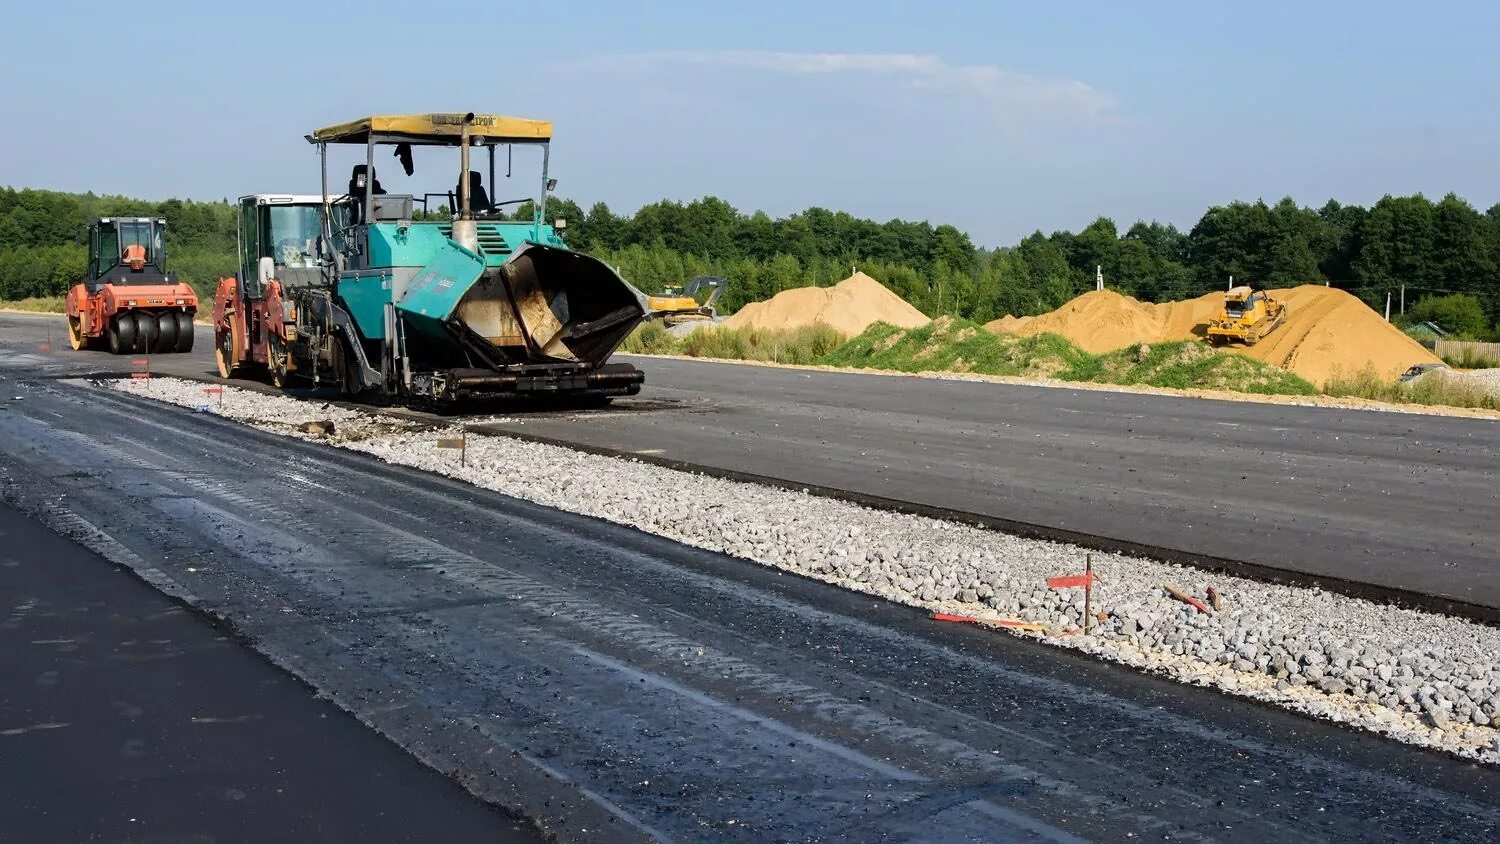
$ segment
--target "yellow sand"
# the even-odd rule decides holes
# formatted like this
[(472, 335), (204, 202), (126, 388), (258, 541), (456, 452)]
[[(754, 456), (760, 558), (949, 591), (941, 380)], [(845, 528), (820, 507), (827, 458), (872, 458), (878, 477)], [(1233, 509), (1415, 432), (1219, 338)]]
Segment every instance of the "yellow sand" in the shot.
[[(1320, 386), (1337, 375), (1352, 375), (1369, 368), (1382, 378), (1393, 379), (1415, 362), (1438, 362), (1438, 358), (1385, 320), (1357, 298), (1341, 290), (1315, 285), (1305, 285), (1269, 293), (1287, 305), (1287, 317), (1279, 327), (1253, 347), (1230, 345), (1222, 348), (1287, 369)], [(1074, 299), (1052, 312), (1029, 318), (1005, 317), (985, 325), (991, 331), (1030, 335), (1045, 332), (1061, 334), (1091, 353), (1102, 353), (1133, 344), (1203, 338), (1207, 320), (1220, 309), (1224, 293), (1216, 292), (1191, 300), (1155, 304), (1145, 303), (1111, 291), (1092, 291)]]
[(850, 337), (860, 334), (878, 321), (904, 328), (915, 328), (930, 322), (925, 315), (876, 280), (859, 271), (850, 277), (829, 288), (807, 287), (786, 290), (765, 301), (748, 304), (724, 322), (725, 326), (736, 329), (790, 330), (822, 323)]

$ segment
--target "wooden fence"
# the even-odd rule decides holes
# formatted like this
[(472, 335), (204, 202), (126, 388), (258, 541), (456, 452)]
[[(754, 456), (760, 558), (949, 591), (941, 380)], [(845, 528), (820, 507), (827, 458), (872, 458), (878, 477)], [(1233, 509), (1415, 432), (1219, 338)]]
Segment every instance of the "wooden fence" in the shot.
[(1500, 368), (1500, 343), (1492, 343), (1465, 341), (1437, 340), (1434, 349), (1435, 354), (1447, 361), (1453, 362), (1460, 366), (1473, 367), (1487, 366)]

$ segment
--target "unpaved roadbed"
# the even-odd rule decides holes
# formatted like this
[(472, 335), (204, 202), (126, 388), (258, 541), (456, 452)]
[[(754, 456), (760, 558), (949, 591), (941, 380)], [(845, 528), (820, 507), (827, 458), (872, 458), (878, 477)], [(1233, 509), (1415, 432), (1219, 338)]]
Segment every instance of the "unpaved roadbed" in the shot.
[[(214, 413), (270, 430), (366, 452), (390, 462), (433, 471), (544, 505), (595, 517), (924, 609), (974, 616), (988, 622), (1010, 618), (1044, 625), (1040, 639), (1127, 664), (1471, 758), (1500, 763), (1500, 630), (1449, 617), (1405, 610), (1315, 590), (1258, 583), (1144, 559), (1096, 553), (1094, 605), (1107, 616), (1090, 637), (1072, 632), (1082, 621), (1082, 589), (1048, 589), (1047, 578), (1081, 572), (1086, 552), (1074, 546), (1024, 539), (935, 519), (873, 511), (847, 503), (502, 437), (469, 435), (466, 453), (436, 447), (436, 440), (459, 432), (433, 432), (383, 416), (225, 387), (222, 410), (197, 381), (155, 379), (107, 382), (113, 389)], [(1227, 599), (1223, 611), (1203, 613), (1169, 596), (1161, 586), (1169, 581), (1200, 597), (1212, 586)], [(335, 423), (332, 437), (302, 432), (300, 424), (325, 420)]]

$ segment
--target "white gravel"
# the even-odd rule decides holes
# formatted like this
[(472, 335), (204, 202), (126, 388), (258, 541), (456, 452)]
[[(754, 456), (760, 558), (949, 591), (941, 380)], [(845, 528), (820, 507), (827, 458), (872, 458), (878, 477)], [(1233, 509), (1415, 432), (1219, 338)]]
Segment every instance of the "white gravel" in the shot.
[[(226, 387), (222, 411), (197, 382), (156, 378), (110, 382), (114, 389), (215, 413), (269, 430), (367, 452), (389, 462), (428, 470), (551, 507), (609, 520), (704, 549), (720, 552), (925, 609), (974, 616), (989, 624), (1004, 619), (1041, 623), (1047, 630), (1029, 635), (1117, 662), (1489, 763), (1500, 763), (1500, 630), (1456, 618), (1386, 606), (1318, 590), (1266, 584), (1146, 559), (1094, 552), (1093, 608), (1106, 614), (1087, 637), (1077, 632), (1083, 618), (1083, 589), (1048, 589), (1046, 578), (1082, 572), (1086, 550), (1071, 545), (1026, 539), (952, 522), (872, 510), (839, 501), (498, 436), (469, 435), (465, 468), (456, 451), (436, 448), (436, 439), (460, 433), (425, 430), (392, 417)], [(1210, 585), (1225, 599), (1222, 611), (1202, 613), (1168, 595), (1162, 584), (1172, 583), (1203, 600)], [(318, 419), (335, 422), (332, 438), (300, 432), (297, 425)]]
[(1460, 371), (1437, 371), (1444, 377), (1451, 378), (1477, 385), (1492, 394), (1500, 395), (1500, 368), (1485, 368)]

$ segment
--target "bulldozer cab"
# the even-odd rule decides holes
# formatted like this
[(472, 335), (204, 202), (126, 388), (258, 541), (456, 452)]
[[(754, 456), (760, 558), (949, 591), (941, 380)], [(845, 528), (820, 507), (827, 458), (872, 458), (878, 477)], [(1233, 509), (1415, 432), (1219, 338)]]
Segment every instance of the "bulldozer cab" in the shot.
[(95, 289), (105, 284), (161, 284), (166, 278), (166, 253), (164, 241), (165, 219), (138, 217), (133, 218), (105, 217), (90, 221), (88, 229), (89, 244), (88, 285)]
[[(323, 284), (322, 254), (323, 198), (319, 195), (257, 194), (240, 198), (238, 207), (239, 289), (242, 298), (248, 300), (263, 299), (266, 282), (276, 278), (286, 289)], [(347, 202), (334, 201), (329, 210), (338, 231), (347, 227), (350, 209)]]
[(1248, 286), (1236, 286), (1226, 291), (1222, 310), (1208, 321), (1205, 331), (1206, 339), (1211, 343), (1239, 342), (1248, 345), (1254, 345), (1279, 326), (1285, 318), (1285, 305), (1267, 295), (1265, 291), (1253, 289)]
[(1249, 288), (1235, 288), (1226, 293), (1224, 308), (1227, 315), (1234, 318), (1239, 318), (1254, 311), (1258, 304), (1266, 298), (1263, 291), (1253, 291)]

